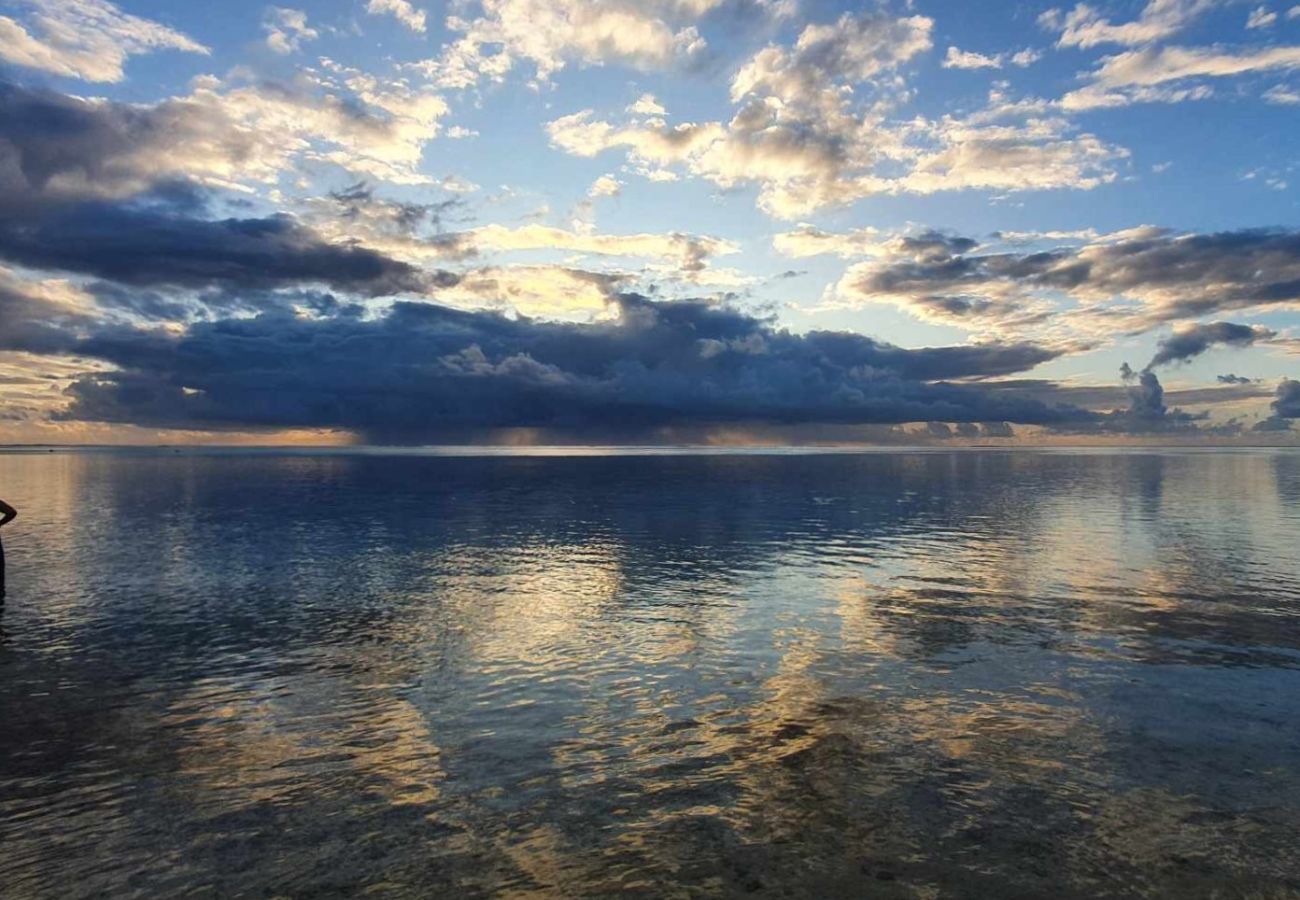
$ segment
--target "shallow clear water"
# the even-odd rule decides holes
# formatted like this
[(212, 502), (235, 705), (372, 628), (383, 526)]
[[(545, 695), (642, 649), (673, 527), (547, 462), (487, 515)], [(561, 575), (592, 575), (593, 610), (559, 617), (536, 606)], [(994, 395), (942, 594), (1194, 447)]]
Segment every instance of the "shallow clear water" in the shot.
[(1300, 456), (1293, 452), (989, 452), (532, 458), (230, 454), (0, 454), (0, 493), (23, 513), (4, 533), (10, 574), (0, 653), (0, 891), (14, 897), (165, 896), (719, 896), (844, 897), (1300, 896)]

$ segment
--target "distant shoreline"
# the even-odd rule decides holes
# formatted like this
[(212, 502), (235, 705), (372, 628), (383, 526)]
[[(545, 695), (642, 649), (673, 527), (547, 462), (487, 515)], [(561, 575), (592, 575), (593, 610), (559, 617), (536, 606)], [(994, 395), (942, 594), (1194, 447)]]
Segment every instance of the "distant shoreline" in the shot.
[(906, 453), (929, 454), (984, 452), (1083, 453), (1198, 453), (1276, 451), (1300, 451), (1300, 444), (1141, 444), (1137, 443), (1017, 444), (1009, 442), (1000, 444), (840, 445), (748, 445), (726, 446), (690, 445), (480, 445), (389, 446), (371, 445), (333, 446), (192, 444), (188, 445), (67, 445), (27, 444), (0, 445), (0, 455), (92, 454), (153, 456), (170, 455), (193, 456), (417, 456), (458, 458), (525, 457), (747, 456), (805, 456)]

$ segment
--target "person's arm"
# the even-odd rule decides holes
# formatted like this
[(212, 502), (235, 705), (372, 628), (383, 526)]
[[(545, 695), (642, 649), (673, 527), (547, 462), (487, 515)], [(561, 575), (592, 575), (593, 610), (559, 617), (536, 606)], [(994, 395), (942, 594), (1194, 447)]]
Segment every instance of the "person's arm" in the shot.
[(0, 499), (0, 526), (7, 524), (17, 516), (17, 510)]

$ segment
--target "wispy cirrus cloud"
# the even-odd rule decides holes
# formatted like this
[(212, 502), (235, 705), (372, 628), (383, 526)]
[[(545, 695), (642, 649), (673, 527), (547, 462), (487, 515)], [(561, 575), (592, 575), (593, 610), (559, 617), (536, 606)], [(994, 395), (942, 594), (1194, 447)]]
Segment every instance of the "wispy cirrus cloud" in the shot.
[(1202, 15), (1217, 6), (1223, 4), (1224, 0), (1148, 0), (1138, 17), (1131, 21), (1114, 23), (1091, 4), (1079, 3), (1068, 12), (1056, 7), (1039, 15), (1038, 22), (1044, 29), (1059, 33), (1058, 46), (1085, 49), (1108, 44), (1132, 46), (1151, 44), (1176, 34)]
[(1126, 105), (1137, 102), (1164, 102), (1203, 98), (1209, 95), (1210, 89), (1204, 85), (1185, 87), (1179, 85), (1197, 80), (1223, 78), (1263, 72), (1292, 71), (1300, 68), (1300, 46), (1279, 46), (1232, 51), (1217, 47), (1185, 47), (1168, 46), (1138, 50), (1103, 58), (1100, 65), (1088, 75), (1089, 83), (1083, 87), (1068, 93), (1061, 99), (1061, 106), (1069, 111)]

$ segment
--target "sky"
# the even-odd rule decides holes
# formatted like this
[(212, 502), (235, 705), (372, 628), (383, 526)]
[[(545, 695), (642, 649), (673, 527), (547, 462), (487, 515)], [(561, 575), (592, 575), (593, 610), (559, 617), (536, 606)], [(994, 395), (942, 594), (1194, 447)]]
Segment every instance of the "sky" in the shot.
[(0, 0), (0, 443), (950, 442), (967, 441), (1297, 443), (1300, 429), (1300, 98), (1300, 4), (1209, 0), (1079, 4), (774, 0), (327, 0), (284, 7), (240, 0), (203, 4), (142, 0)]

